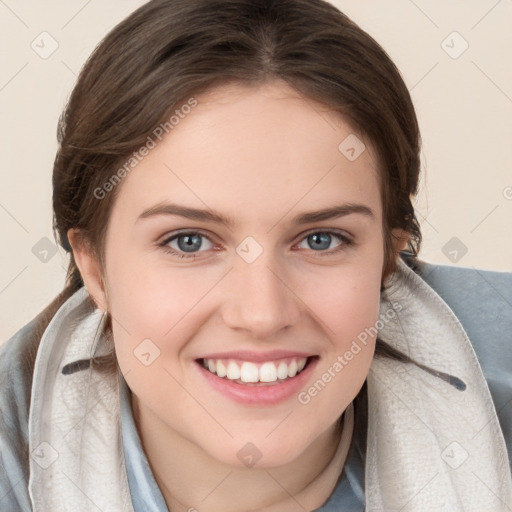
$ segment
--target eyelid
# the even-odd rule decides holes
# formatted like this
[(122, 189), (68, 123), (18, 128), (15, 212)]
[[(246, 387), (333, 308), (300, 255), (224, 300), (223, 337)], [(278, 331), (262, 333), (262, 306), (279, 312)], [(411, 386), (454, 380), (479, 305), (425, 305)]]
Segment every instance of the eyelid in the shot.
[(317, 233), (321, 233), (332, 234), (336, 235), (351, 241), (354, 241), (354, 236), (347, 232), (347, 231), (335, 228), (325, 228), (319, 227), (321, 228), (313, 228), (306, 230), (295, 237), (297, 239), (300, 241), (311, 234)]
[(194, 234), (198, 234), (209, 240), (213, 243), (215, 243), (213, 239), (213, 235), (208, 234), (204, 231), (200, 229), (183, 229), (174, 231), (165, 235), (159, 239), (157, 243), (163, 245), (168, 243), (181, 235)]

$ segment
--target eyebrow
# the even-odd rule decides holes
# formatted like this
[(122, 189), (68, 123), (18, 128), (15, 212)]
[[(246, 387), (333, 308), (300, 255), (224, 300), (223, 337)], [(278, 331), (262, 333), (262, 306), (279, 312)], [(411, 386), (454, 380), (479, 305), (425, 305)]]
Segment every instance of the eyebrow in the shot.
[[(210, 209), (199, 209), (187, 207), (172, 203), (160, 203), (143, 211), (138, 217), (136, 222), (140, 220), (163, 215), (167, 215), (178, 216), (193, 220), (222, 224), (230, 228), (234, 226), (235, 222), (233, 218), (227, 217)], [(348, 203), (319, 210), (306, 212), (299, 214), (292, 218), (291, 223), (297, 225), (318, 222), (346, 216), (352, 214), (360, 214), (374, 220), (375, 216), (373, 210), (369, 207), (365, 205), (356, 203)]]

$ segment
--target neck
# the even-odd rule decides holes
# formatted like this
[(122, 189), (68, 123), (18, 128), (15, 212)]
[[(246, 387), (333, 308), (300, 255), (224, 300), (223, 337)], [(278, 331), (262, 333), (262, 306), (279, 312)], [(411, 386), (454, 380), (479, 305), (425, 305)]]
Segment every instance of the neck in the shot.
[(212, 458), (198, 446), (164, 424), (140, 403), (132, 393), (132, 407), (135, 421), (150, 466), (170, 512), (236, 512), (257, 510), (261, 512), (300, 512), (320, 507), (333, 491), (344, 464), (352, 435), (353, 417), (343, 427), (343, 441), (340, 446), (341, 427), (337, 422), (316, 439), (293, 461), (282, 466), (269, 468), (241, 468), (231, 466)]

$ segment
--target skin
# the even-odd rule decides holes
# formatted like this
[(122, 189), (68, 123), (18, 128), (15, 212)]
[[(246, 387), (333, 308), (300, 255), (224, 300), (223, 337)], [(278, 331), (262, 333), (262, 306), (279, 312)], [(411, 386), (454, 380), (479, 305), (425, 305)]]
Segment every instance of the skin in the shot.
[[(304, 489), (329, 464), (338, 443), (335, 423), (363, 385), (372, 360), (375, 342), (373, 338), (325, 388), (305, 406), (298, 402), (296, 394), (282, 403), (266, 407), (240, 404), (212, 389), (199, 372), (195, 360), (210, 353), (242, 349), (257, 351), (276, 349), (300, 350), (319, 355), (320, 359), (304, 390), (313, 384), (343, 354), (360, 332), (377, 321), (383, 263), (382, 207), (379, 192), (378, 167), (372, 148), (340, 115), (302, 97), (282, 82), (273, 82), (257, 87), (228, 85), (196, 97), (198, 104), (122, 181), (109, 221), (105, 249), (105, 269), (101, 269), (73, 229), (69, 233), (75, 257), (85, 283), (99, 308), (111, 312), (117, 361), (133, 394), (132, 406), (137, 427), (155, 477), (171, 511), (195, 507), (201, 512), (261, 510)], [(234, 220), (233, 226), (166, 215), (137, 219), (143, 211), (163, 202), (216, 211)], [(196, 258), (178, 258), (157, 245), (178, 230), (198, 231), (206, 236)], [(302, 225), (292, 224), (295, 215), (347, 203), (360, 204), (372, 209), (373, 217), (357, 213)], [(347, 159), (337, 147), (351, 133), (365, 141), (366, 149), (354, 162)], [(249, 264), (236, 253), (236, 247), (249, 235), (264, 249), (255, 261)], [(306, 235), (330, 231), (351, 237), (352, 246), (333, 235), (328, 249), (314, 250)], [(133, 353), (144, 339), (149, 339), (160, 349), (160, 356), (146, 367)], [(248, 441), (254, 444), (263, 456), (252, 469), (244, 466), (236, 454)], [(310, 496), (319, 507), (329, 496)], [(180, 253), (177, 239), (170, 246)]]

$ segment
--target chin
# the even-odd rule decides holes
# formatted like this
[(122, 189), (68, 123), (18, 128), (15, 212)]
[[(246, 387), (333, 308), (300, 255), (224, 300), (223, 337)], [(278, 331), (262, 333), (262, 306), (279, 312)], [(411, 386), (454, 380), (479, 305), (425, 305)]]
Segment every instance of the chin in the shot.
[(297, 438), (291, 434), (286, 434), (287, 439), (294, 441), (290, 445), (286, 444), (276, 435), (275, 440), (264, 439), (269, 433), (259, 436), (251, 435), (247, 437), (246, 441), (240, 439), (234, 440), (220, 452), (218, 444), (213, 453), (209, 450), (211, 456), (226, 465), (242, 469), (245, 468), (268, 469), (275, 468), (291, 463), (303, 452), (305, 448), (297, 444)]

